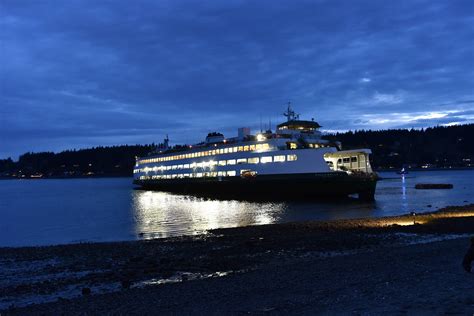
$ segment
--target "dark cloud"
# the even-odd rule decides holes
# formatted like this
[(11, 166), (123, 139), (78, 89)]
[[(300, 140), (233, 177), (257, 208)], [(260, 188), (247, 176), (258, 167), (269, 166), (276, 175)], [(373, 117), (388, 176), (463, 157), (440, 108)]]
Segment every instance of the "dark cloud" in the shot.
[(1, 139), (0, 156), (16, 155), (29, 150), (58, 150), (74, 147), (159, 141), (167, 132), (175, 142), (196, 142), (208, 131), (221, 130), (230, 134), (240, 125), (259, 126), (260, 117), (274, 122), (288, 100), (292, 100), (297, 110), (306, 117), (314, 117), (328, 129), (380, 128), (473, 122), (474, 48), (470, 44), (474, 35), (474, 9), (471, 1), (313, 1), (182, 1), (18, 1), (2, 0), (0, 4), (0, 135)]

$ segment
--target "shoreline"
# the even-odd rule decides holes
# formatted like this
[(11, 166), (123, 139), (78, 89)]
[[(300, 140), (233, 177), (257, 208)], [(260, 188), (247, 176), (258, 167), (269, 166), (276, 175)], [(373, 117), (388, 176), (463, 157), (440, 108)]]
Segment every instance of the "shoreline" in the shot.
[[(90, 179), (113, 178), (133, 178), (133, 174), (130, 175), (126, 174), (109, 174), (105, 175), (92, 175), (70, 176), (63, 176), (41, 177), (12, 177), (0, 176), (0, 180), (36, 180), (59, 179), (63, 180), (72, 179)], [(463, 170), (467, 171), (474, 170), (474, 167), (455, 167), (451, 168), (409, 168), (408, 171), (416, 172), (435, 171), (463, 171)], [(375, 169), (374, 172), (392, 172), (396, 173), (400, 170), (396, 168), (389, 169), (383, 168), (385, 169)]]
[[(326, 284), (327, 289), (313, 282), (307, 285), (310, 291), (342, 291), (340, 282), (367, 282), (362, 299), (366, 299), (371, 286), (378, 286), (353, 267), (371, 267), (379, 277), (393, 279), (410, 273), (411, 269), (423, 269), (423, 264), (434, 270), (443, 270), (443, 262), (449, 260), (450, 273), (432, 276), (434, 281), (444, 277), (443, 282), (458, 282), (460, 287), (471, 285), (474, 280), (462, 282), (460, 278), (468, 279), (459, 264), (468, 245), (468, 238), (474, 231), (474, 205), (447, 207), (435, 212), (428, 213), (380, 218), (288, 223), (220, 229), (200, 235), (136, 241), (11, 248), (0, 248), (0, 310), (6, 314), (65, 313), (69, 314), (100, 313), (162, 312), (178, 313), (189, 308), (204, 312), (207, 292), (201, 293), (200, 288), (216, 285), (222, 294), (230, 295), (228, 306), (219, 298), (211, 311), (237, 313), (236, 306), (252, 301), (252, 291), (235, 298), (232, 291), (240, 291), (271, 280), (277, 271), (302, 280), (303, 285), (310, 276), (317, 274), (320, 282)], [(319, 306), (328, 311), (350, 312), (357, 303), (356, 297), (348, 298), (345, 308), (337, 310), (333, 300), (341, 298), (321, 293), (318, 305), (311, 304), (311, 294), (307, 297), (307, 308)], [(271, 291), (288, 290), (280, 293), (286, 300), (295, 301), (293, 289), (285, 284), (292, 281), (277, 273), (285, 282), (267, 285)], [(444, 297), (444, 290), (428, 289), (413, 282), (412, 287), (417, 291), (429, 291), (438, 302), (447, 302), (455, 298)], [(474, 312), (474, 297), (467, 296), (465, 303), (453, 301), (452, 305), (470, 313)], [(157, 304), (154, 291), (180, 303), (171, 307), (162, 302)], [(397, 253), (395, 265), (401, 264), (398, 271), (383, 266), (387, 264), (385, 256), (392, 256), (393, 252)], [(178, 293), (186, 297), (195, 297), (205, 305), (187, 306)], [(120, 303), (109, 311), (104, 304), (120, 297)], [(265, 297), (268, 306), (278, 305), (278, 297)], [(132, 301), (139, 295), (142, 308)], [(453, 253), (452, 258), (441, 255), (440, 251)], [(412, 257), (417, 251), (424, 254), (422, 258)], [(286, 307), (276, 312), (292, 311)], [(300, 267), (295, 276), (294, 266)], [(346, 265), (352, 262), (352, 268)], [(324, 270), (326, 275), (319, 274)]]

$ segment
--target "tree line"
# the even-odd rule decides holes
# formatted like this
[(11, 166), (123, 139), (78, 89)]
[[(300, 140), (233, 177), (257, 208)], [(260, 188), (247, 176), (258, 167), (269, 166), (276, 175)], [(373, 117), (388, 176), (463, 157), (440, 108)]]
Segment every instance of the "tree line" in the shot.
[(32, 175), (42, 175), (45, 177), (66, 177), (89, 176), (130, 176), (135, 165), (135, 156), (144, 156), (156, 148), (155, 144), (148, 145), (129, 145), (106, 147), (96, 147), (88, 149), (73, 150), (69, 150), (58, 153), (49, 152), (27, 153), (20, 156), (18, 161), (14, 162), (11, 158), (0, 160), (0, 175), (7, 177), (28, 177)]
[(335, 141), (341, 141), (343, 149), (366, 148), (370, 148), (373, 153), (371, 159), (373, 167), (377, 169), (400, 168), (404, 166), (410, 166), (419, 168), (423, 166), (440, 168), (459, 167), (468, 167), (473, 166), (474, 158), (474, 124), (464, 124), (466, 125), (444, 126), (440, 126), (423, 129), (397, 129), (373, 131), (371, 130), (350, 131), (345, 133), (338, 133), (324, 136), (324, 138)]
[[(369, 148), (374, 152), (371, 158), (373, 167), (377, 169), (400, 168), (404, 166), (419, 167), (425, 166), (441, 168), (473, 166), (474, 158), (474, 124), (461, 125), (444, 127), (434, 127), (423, 129), (397, 129), (373, 131), (369, 130), (363, 130), (325, 135), (324, 138), (333, 141), (341, 141), (342, 149)], [(10, 158), (0, 160), (0, 177), (27, 177), (38, 175), (45, 177), (111, 176), (131, 176), (135, 161), (135, 157), (145, 156), (163, 145), (148, 144), (150, 145), (128, 145), (63, 151), (59, 153), (48, 152), (26, 153), (20, 156), (18, 161), (14, 161)]]

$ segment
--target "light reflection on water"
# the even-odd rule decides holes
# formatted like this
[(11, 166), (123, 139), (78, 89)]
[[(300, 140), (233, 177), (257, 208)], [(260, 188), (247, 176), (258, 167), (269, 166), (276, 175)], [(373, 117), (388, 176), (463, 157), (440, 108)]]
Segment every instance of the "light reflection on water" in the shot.
[(133, 195), (136, 225), (136, 232), (146, 238), (166, 237), (187, 234), (194, 234), (217, 228), (267, 224), (277, 222), (286, 206), (284, 203), (256, 203), (241, 201), (214, 200), (184, 195), (178, 195), (162, 192), (136, 190)]
[[(441, 171), (413, 172), (403, 177), (394, 173), (380, 173), (385, 179), (377, 183), (376, 202), (370, 203), (351, 200), (324, 202), (267, 202), (221, 201), (161, 192), (134, 190), (129, 178), (51, 180), (12, 180), (0, 181), (0, 246), (42, 245), (91, 241), (109, 241), (164, 237), (198, 233), (215, 228), (232, 227), (275, 223), (350, 218), (373, 217), (432, 211), (450, 205), (460, 205), (474, 202), (474, 170), (469, 171)], [(414, 190), (415, 183), (452, 183), (455, 187), (451, 190)]]

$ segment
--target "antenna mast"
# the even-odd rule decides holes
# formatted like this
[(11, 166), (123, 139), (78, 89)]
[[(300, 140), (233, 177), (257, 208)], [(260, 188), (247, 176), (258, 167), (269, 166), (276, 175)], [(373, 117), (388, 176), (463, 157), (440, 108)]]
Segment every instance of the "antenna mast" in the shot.
[(287, 111), (284, 113), (283, 114), (286, 118), (287, 116), (287, 121), (299, 120), (299, 114), (296, 114), (291, 108), (291, 102), (288, 102), (288, 104)]

